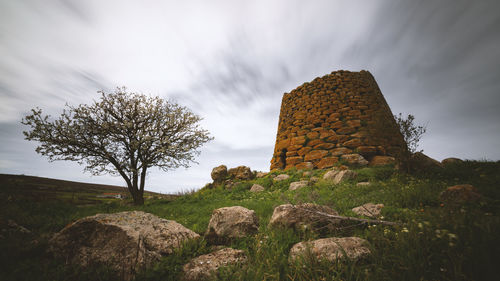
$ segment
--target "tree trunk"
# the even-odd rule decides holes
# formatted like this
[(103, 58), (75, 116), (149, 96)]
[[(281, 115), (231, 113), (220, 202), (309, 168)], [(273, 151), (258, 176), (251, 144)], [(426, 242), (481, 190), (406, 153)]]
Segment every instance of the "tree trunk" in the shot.
[(139, 206), (144, 205), (144, 200), (143, 195), (138, 192), (134, 197), (133, 195), (134, 205)]

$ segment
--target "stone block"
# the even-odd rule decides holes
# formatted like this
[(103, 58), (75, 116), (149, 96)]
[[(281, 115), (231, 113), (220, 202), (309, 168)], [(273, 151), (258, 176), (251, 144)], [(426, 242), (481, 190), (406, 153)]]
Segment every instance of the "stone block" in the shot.
[(307, 161), (318, 159), (322, 158), (328, 154), (328, 151), (324, 150), (313, 150), (311, 151), (305, 155), (304, 160)]
[(336, 157), (324, 157), (326, 158), (322, 158), (316, 165), (317, 168), (322, 169), (333, 167), (338, 161), (338, 158)]

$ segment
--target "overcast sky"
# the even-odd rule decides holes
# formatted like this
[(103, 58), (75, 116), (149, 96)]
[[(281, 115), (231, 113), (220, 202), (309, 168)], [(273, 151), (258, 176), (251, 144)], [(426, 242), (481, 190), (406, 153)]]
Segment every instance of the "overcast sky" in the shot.
[(438, 160), (452, 156), (464, 159), (500, 160), (500, 1), (374, 1), (273, 1), (140, 1), (68, 0), (50, 1), (0, 0), (0, 173), (25, 174), (70, 180), (125, 185), (121, 178), (108, 176), (93, 177), (74, 162), (50, 162), (35, 152), (36, 144), (24, 140), (20, 120), (32, 107), (39, 106), (47, 113), (58, 115), (66, 103), (73, 105), (88, 103), (99, 98), (98, 90), (110, 91), (118, 86), (125, 86), (130, 90), (174, 99), (203, 117), (203, 127), (210, 131), (215, 140), (203, 147), (198, 162), (190, 168), (166, 172), (154, 170), (149, 174), (146, 189), (166, 193), (201, 187), (210, 180), (211, 168), (221, 164), (229, 166), (246, 165), (255, 170), (268, 171), (276, 134), (282, 95), (307, 81), (340, 69), (355, 71), (365, 69), (373, 74), (393, 113), (414, 114), (418, 123), (427, 124), (428, 129), (421, 143), (424, 153)]

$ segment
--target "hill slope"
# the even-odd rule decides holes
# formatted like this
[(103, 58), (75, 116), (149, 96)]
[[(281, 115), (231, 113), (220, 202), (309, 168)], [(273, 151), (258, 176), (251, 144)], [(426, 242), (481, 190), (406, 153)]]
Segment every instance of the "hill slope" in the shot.
[[(257, 235), (231, 241), (227, 246), (243, 250), (248, 256), (248, 267), (227, 268), (219, 273), (216, 280), (496, 280), (500, 273), (500, 269), (496, 264), (500, 258), (500, 185), (500, 163), (468, 161), (460, 164), (448, 166), (439, 172), (411, 175), (398, 173), (390, 167), (370, 168), (357, 168), (357, 178), (336, 185), (321, 179), (326, 170), (314, 170), (310, 176), (299, 171), (273, 172), (262, 178), (239, 182), (232, 189), (219, 186), (211, 189), (205, 188), (194, 193), (175, 198), (146, 200), (145, 206), (131, 206), (120, 199), (87, 206), (75, 207), (71, 200), (41, 201), (18, 200), (0, 196), (0, 227), (2, 221), (11, 220), (30, 230), (30, 234), (9, 236), (0, 230), (0, 272), (4, 273), (5, 280), (112, 280), (106, 267), (81, 268), (67, 266), (64, 260), (55, 260), (46, 253), (48, 239), (56, 232), (77, 219), (98, 213), (111, 213), (129, 210), (140, 210), (177, 222), (201, 235), (205, 233), (213, 210), (220, 207), (239, 206), (254, 210), (259, 220), (259, 231)], [(298, 204), (307, 202), (329, 206), (344, 216), (356, 216), (351, 209), (368, 202), (385, 204), (381, 214), (386, 221), (398, 222), (396, 226), (371, 225), (361, 224), (324, 235), (331, 237), (356, 236), (368, 240), (373, 255), (363, 262), (329, 263), (307, 258), (303, 264), (289, 264), (288, 257), (291, 247), (298, 242), (323, 237), (323, 235), (306, 231), (269, 228), (268, 223), (275, 207), (282, 204)], [(182, 273), (182, 266), (194, 257), (211, 252), (215, 246), (203, 238), (186, 244), (180, 250), (162, 258), (158, 264), (138, 274), (137, 280), (179, 280)], [(483, 196), (482, 201), (455, 207), (440, 204), (439, 194), (448, 187), (457, 184), (473, 184)], [(321, 180), (297, 190), (289, 190), (290, 183), (303, 179), (310, 180), (314, 176)], [(255, 194), (249, 190), (253, 184), (261, 184), (266, 190)], [(272, 180), (279, 173), (287, 173), (291, 178), (279, 182)], [(371, 185), (357, 185), (369, 181)]]

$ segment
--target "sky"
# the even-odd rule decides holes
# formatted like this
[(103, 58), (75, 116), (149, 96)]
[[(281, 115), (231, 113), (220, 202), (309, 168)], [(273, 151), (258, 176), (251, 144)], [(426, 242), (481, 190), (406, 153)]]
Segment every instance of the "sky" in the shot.
[(303, 83), (336, 70), (369, 71), (373, 74), (393, 113), (414, 114), (417, 123), (427, 125), (427, 131), (419, 144), (424, 153), (438, 160), (450, 157), (479, 160), (500, 160), (500, 1), (439, 1), (382, 1), (318, 1), (267, 0), (263, 1), (196, 1), (20, 0), (0, 0), (0, 173), (20, 174), (125, 186), (121, 178), (108, 175), (92, 176), (76, 163), (64, 161), (49, 162), (34, 151), (38, 143), (25, 141), (22, 131), (28, 129), (19, 122), (33, 108), (39, 106), (46, 114), (60, 114), (65, 105), (87, 104), (99, 99), (98, 90), (110, 91), (119, 86), (125, 86), (130, 90), (174, 100), (204, 118), (201, 124), (215, 139), (200, 149), (201, 154), (190, 168), (165, 172), (154, 169), (148, 175), (146, 190), (169, 193), (200, 188), (209, 182), (212, 168), (221, 164), (231, 167), (246, 165), (255, 170), (268, 171), (275, 141), (282, 95)]

